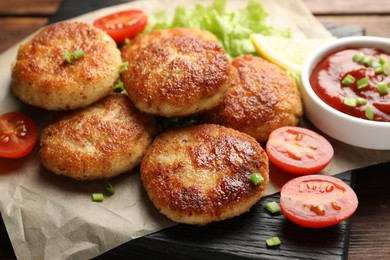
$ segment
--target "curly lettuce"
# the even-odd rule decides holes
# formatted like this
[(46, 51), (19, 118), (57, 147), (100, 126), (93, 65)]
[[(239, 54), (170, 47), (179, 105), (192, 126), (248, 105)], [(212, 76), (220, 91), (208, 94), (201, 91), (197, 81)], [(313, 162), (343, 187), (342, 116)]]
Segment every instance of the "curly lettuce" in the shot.
[(227, 55), (231, 58), (248, 54), (252, 54), (257, 55), (256, 51), (250, 41), (250, 34), (257, 33), (269, 36), (290, 37), (290, 30), (278, 30), (266, 24), (266, 19), (268, 15), (259, 0), (250, 0), (245, 8), (234, 12), (226, 10), (226, 0), (216, 0), (210, 5), (198, 4), (191, 10), (183, 6), (178, 6), (175, 11), (173, 18), (170, 20), (165, 12), (159, 12), (149, 18), (149, 20), (146, 32), (157, 29), (165, 29), (182, 27), (183, 28), (194, 28), (207, 30), (211, 32), (217, 37), (218, 41), (225, 51)]

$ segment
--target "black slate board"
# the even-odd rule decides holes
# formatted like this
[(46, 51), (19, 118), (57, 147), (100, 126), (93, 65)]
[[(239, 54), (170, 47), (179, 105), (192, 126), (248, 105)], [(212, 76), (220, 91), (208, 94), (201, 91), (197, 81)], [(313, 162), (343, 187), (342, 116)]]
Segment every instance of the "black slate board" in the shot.
[[(282, 214), (269, 214), (263, 205), (270, 201), (279, 201), (279, 193), (271, 196), (267, 196), (260, 201), (247, 213), (232, 219), (202, 227), (179, 224), (156, 233), (130, 241), (96, 258), (97, 260), (106, 259), (192, 259), (196, 260), (213, 259), (305, 259), (347, 259), (350, 227), (350, 219), (335, 226), (321, 229), (312, 229), (301, 227), (291, 222)], [(267, 248), (265, 240), (274, 236), (279, 237), (282, 242), (280, 246), (273, 248)], [(350, 171), (337, 176), (349, 184), (354, 182)]]
[[(150, 235), (132, 240), (109, 251), (96, 258), (97, 260), (104, 259), (230, 259), (347, 259), (350, 227), (350, 219), (335, 226), (321, 229), (310, 229), (301, 227), (292, 223), (281, 214), (271, 215), (265, 210), (264, 205), (269, 201), (279, 201), (279, 193), (264, 198), (253, 207), (251, 211), (233, 219), (201, 227), (180, 224)], [(126, 2), (119, 0), (63, 0), (58, 12), (50, 19), (49, 24), (70, 18), (101, 8)], [(324, 25), (337, 37), (341, 37), (364, 34), (364, 30), (359, 27), (343, 26), (331, 24)], [(283, 243), (275, 248), (267, 248), (264, 241), (271, 236), (278, 236)], [(337, 176), (353, 187), (355, 172), (350, 171)], [(2, 219), (0, 224), (1, 244), (10, 244)]]

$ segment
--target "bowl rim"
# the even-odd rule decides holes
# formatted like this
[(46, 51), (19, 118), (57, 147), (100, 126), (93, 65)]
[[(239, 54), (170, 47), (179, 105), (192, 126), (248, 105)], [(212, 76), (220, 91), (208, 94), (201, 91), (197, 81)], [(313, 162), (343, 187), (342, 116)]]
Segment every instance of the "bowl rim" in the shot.
[(390, 39), (376, 36), (349, 36), (331, 41), (316, 49), (306, 58), (302, 66), (301, 75), (302, 87), (307, 94), (313, 99), (315, 103), (333, 115), (344, 118), (350, 122), (355, 124), (376, 127), (390, 128), (390, 122), (377, 121), (373, 121), (352, 116), (337, 110), (329, 105), (320, 98), (316, 94), (311, 86), (309, 79), (313, 69), (317, 65), (320, 60), (329, 54), (347, 47), (371, 47), (381, 49), (378, 45), (387, 45), (390, 51)]

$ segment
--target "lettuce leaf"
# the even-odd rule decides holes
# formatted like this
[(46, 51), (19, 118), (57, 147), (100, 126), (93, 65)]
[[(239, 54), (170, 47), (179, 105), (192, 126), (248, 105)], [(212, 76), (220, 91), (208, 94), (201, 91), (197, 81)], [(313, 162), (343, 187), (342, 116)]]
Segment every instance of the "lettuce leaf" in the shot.
[(230, 12), (226, 10), (226, 0), (215, 0), (212, 4), (208, 6), (203, 4), (198, 4), (191, 10), (183, 6), (177, 6), (173, 17), (170, 21), (165, 12), (159, 12), (150, 17), (145, 32), (158, 29), (180, 28), (194, 28), (207, 30), (213, 33), (217, 38), (220, 44), (224, 49), (227, 55), (232, 58), (246, 54), (252, 54), (257, 55), (256, 51), (249, 39), (250, 34), (255, 33), (284, 37), (290, 37), (290, 30), (278, 30), (266, 24), (266, 19), (268, 15), (261, 4), (259, 0), (250, 0), (245, 8), (234, 12)]

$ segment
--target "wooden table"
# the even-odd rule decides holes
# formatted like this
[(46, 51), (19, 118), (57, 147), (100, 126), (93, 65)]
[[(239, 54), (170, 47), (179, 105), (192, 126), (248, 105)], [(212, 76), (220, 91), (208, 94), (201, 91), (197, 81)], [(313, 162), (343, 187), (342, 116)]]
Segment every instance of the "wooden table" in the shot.
[[(356, 172), (356, 185), (355, 189), (358, 195), (360, 203), (357, 211), (352, 218), (352, 227), (350, 236), (349, 259), (390, 259), (390, 192), (388, 181), (390, 172), (389, 163), (375, 168), (375, 172), (370, 169)], [(364, 27), (366, 35), (390, 37), (390, 7), (389, 0), (304, 0), (308, 7), (321, 22), (330, 23), (352, 25)], [(0, 5), (0, 25), (2, 29), (0, 35), (0, 54), (4, 51), (28, 35), (45, 25), (52, 14), (56, 11), (63, 0), (1, 0)], [(0, 259), (16, 259), (10, 243), (0, 243)]]

